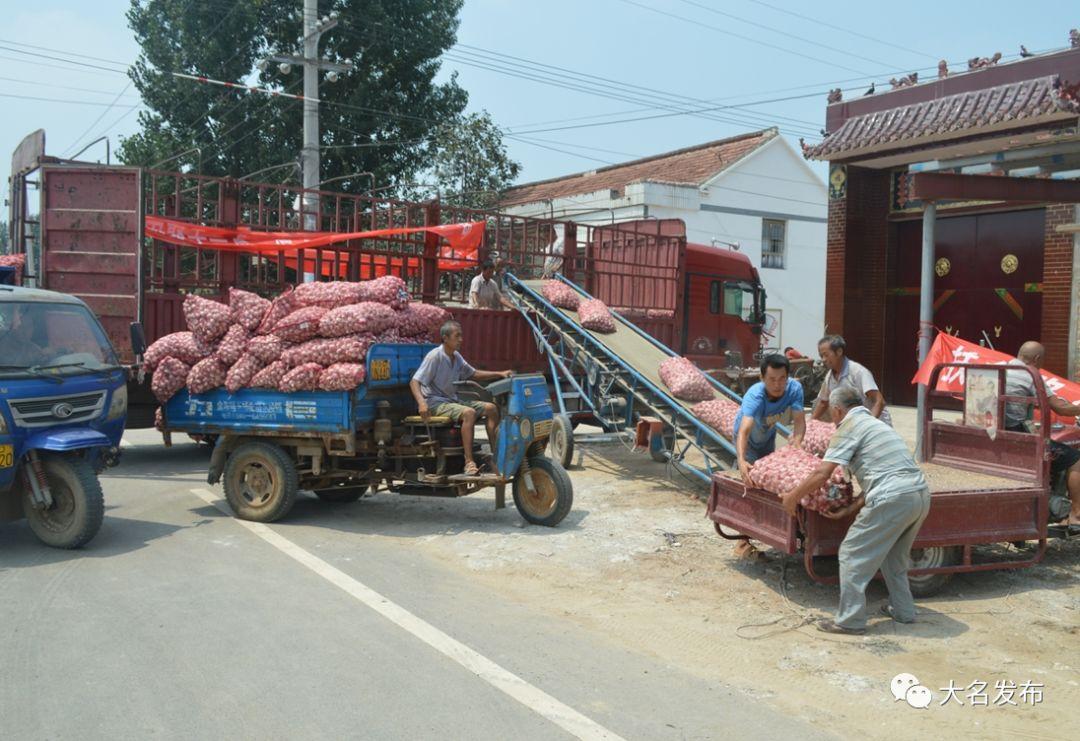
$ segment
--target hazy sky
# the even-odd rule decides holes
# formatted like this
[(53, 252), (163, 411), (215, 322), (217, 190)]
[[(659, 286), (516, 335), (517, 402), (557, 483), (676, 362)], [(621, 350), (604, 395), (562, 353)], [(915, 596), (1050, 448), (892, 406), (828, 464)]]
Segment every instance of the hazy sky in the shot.
[[(963, 2), (912, 0), (902, 4), (848, 1), (807, 3), (788, 0), (466, 0), (457, 46), (445, 62), (442, 75), (456, 69), (474, 110), (485, 109), (515, 137), (506, 139), (511, 154), (523, 164), (522, 181), (550, 177), (713, 140), (775, 124), (795, 143), (800, 135), (815, 138), (824, 121), (825, 90), (839, 85), (856, 97), (875, 79), (883, 90), (889, 77), (917, 69), (932, 78), (940, 57), (962, 70), (969, 56), (1016, 55), (1022, 42), (1032, 51), (1067, 47), (1068, 28), (1080, 24), (1074, 3), (1033, 0), (1020, 4), (998, 0)], [(0, 178), (6, 183), (12, 150), (27, 132), (44, 127), (49, 154), (69, 155), (96, 137), (107, 133), (114, 147), (137, 127), (138, 95), (121, 74), (95, 69), (71, 69), (59, 62), (19, 54), (11, 48), (50, 54), (11, 42), (119, 61), (133, 61), (138, 51), (124, 17), (128, 0), (0, 0), (5, 23), (0, 28)], [(477, 61), (489, 51), (562, 68), (546, 69), (567, 84), (566, 75), (585, 72), (596, 91), (568, 90), (473, 65), (507, 67), (506, 59)], [(793, 96), (805, 97), (713, 113), (723, 121), (687, 115), (660, 116), (679, 104), (695, 106), (737, 104)], [(82, 157), (104, 159), (104, 145), (97, 145)], [(643, 117), (647, 119), (597, 126), (595, 122)], [(31, 100), (13, 96), (60, 99), (80, 103)], [(231, 0), (192, 0), (228, 6)], [(537, 76), (533, 65), (517, 74)], [(362, 19), (344, 18), (344, 23), (363, 24)]]

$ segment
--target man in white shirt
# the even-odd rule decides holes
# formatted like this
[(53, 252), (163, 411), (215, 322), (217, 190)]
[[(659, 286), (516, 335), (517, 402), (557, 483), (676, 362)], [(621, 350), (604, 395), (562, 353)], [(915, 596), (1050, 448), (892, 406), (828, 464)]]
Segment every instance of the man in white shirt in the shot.
[(514, 309), (513, 304), (503, 295), (498, 282), (495, 278), (495, 264), (489, 260), (483, 263), (481, 271), (471, 282), (469, 293), (470, 308), (499, 309), (504, 307)]
[(828, 367), (829, 372), (820, 390), (812, 415), (813, 420), (824, 420), (828, 418), (830, 394), (839, 387), (850, 387), (859, 393), (863, 404), (873, 416), (892, 426), (891, 417), (887, 411), (885, 401), (870, 371), (862, 365), (851, 360), (846, 356), (846, 341), (840, 335), (827, 335), (818, 342), (818, 349), (822, 362)]

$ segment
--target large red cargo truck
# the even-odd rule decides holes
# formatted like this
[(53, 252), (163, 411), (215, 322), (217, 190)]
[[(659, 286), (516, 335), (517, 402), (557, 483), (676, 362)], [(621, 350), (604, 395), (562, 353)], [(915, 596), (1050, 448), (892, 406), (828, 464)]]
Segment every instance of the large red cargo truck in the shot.
[[(345, 232), (481, 221), (486, 225), (479, 257), (497, 253), (519, 277), (538, 277), (558, 244), (563, 248), (561, 272), (668, 346), (708, 369), (748, 364), (759, 349), (765, 297), (757, 272), (744, 254), (687, 242), (681, 220), (643, 221), (599, 227), (461, 208), (437, 202), (413, 203), (345, 193), (304, 191), (293, 185), (256, 183), (194, 174), (66, 161), (45, 155), (43, 132), (34, 132), (15, 152), (10, 183), (10, 229), (14, 251), (27, 253), (26, 283), (81, 297), (98, 315), (115, 347), (128, 348), (130, 323), (142, 322), (149, 342), (185, 328), (181, 307), (187, 292), (224, 300), (231, 285), (270, 296), (312, 276), (338, 276), (352, 280), (388, 272), (402, 275), (416, 299), (446, 304), (463, 325), (470, 361), (479, 366), (532, 371), (548, 370), (528, 323), (517, 312), (468, 309), (466, 295), (472, 271), (439, 269), (437, 236), (420, 234), (348, 241), (305, 254), (255, 255), (178, 246), (146, 236), (145, 218), (152, 215), (212, 226), (245, 226), (254, 230), (297, 231), (312, 221), (323, 231)], [(155, 404), (146, 384), (133, 383), (130, 393), (129, 426), (150, 426)]]

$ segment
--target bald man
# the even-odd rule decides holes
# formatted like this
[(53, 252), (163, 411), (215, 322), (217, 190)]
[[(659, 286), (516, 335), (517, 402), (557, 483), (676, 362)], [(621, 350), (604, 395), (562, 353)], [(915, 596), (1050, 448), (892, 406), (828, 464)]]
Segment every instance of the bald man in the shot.
[[(1067, 487), (1071, 504), (1067, 523), (1070, 532), (1080, 534), (1080, 451), (1051, 440), (1049, 444), (1052, 457), (1051, 468), (1052, 479), (1063, 471), (1067, 471)], [(1005, 429), (1010, 431), (1027, 432), (1032, 431), (1029, 424), (1033, 417), (1034, 404), (1021, 402), (1010, 402), (1005, 405)], [(1007, 371), (1004, 395), (1036, 397), (1035, 381), (1030, 374), (1020, 371)], [(1011, 361), (1010, 365), (1025, 365), (1037, 372), (1042, 368), (1045, 351), (1043, 345), (1035, 341), (1027, 341), (1019, 349), (1017, 360)], [(1039, 375), (1039, 384), (1043, 386), (1051, 410), (1062, 416), (1080, 416), (1080, 406), (1072, 404), (1048, 391)]]

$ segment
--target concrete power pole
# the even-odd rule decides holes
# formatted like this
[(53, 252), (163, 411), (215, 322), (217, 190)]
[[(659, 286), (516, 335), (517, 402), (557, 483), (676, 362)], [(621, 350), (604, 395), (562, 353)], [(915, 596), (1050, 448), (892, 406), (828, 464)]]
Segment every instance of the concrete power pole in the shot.
[(301, 153), (302, 178), (305, 195), (303, 205), (303, 228), (310, 231), (319, 229), (319, 197), (313, 191), (319, 187), (320, 181), (319, 72), (327, 71), (327, 82), (336, 82), (340, 73), (351, 71), (354, 66), (350, 63), (335, 63), (320, 58), (318, 48), (321, 35), (339, 24), (338, 14), (334, 12), (320, 18), (318, 12), (318, 0), (303, 0), (303, 56), (274, 55), (260, 64), (263, 69), (267, 68), (271, 60), (279, 63), (279, 70), (286, 75), (294, 64), (303, 66), (303, 143)]

